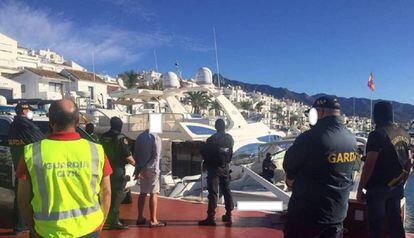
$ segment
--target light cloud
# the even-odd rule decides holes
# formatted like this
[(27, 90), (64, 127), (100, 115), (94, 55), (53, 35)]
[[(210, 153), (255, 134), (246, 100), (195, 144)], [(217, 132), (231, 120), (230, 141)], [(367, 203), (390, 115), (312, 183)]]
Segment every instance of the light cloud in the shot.
[[(67, 59), (73, 60), (83, 64), (91, 65), (92, 59), (92, 55), (94, 55), (96, 65), (102, 65), (113, 63), (128, 65), (139, 61), (147, 52), (151, 52), (153, 48), (162, 47), (175, 47), (198, 52), (204, 52), (212, 49), (188, 37), (170, 35), (160, 32), (142, 32), (120, 29), (110, 25), (78, 25), (74, 22), (67, 20), (60, 14), (56, 14), (47, 9), (36, 9), (16, 1), (0, 1), (0, 32), (9, 36), (17, 40), (20, 45), (28, 48), (39, 49), (49, 48), (54, 51), (62, 55)], [(131, 4), (130, 0), (118, 0), (116, 4)], [(137, 7), (140, 5), (133, 5)]]
[(201, 52), (199, 53), (212, 51), (214, 50), (213, 46), (204, 44), (189, 37), (183, 36), (174, 36), (173, 38), (175, 43), (176, 41), (178, 45), (179, 45), (186, 50), (197, 52)]
[(144, 6), (143, 0), (100, 0), (108, 4), (111, 4), (116, 7), (125, 14), (132, 15), (133, 15), (142, 20), (149, 21), (153, 21), (156, 16), (156, 14), (145, 7)]

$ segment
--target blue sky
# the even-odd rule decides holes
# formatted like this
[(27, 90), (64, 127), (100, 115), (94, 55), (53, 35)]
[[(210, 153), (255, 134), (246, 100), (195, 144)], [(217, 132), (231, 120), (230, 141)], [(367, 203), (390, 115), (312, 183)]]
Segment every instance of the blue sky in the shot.
[(198, 0), (97, 0), (93, 1), (79, 0), (66, 1), (52, 0), (23, 1), (0, 0), (0, 32), (15, 38), (21, 45), (31, 48), (50, 48), (92, 70), (92, 55), (95, 55), (95, 71), (116, 75), (120, 72), (131, 69), (139, 70), (155, 68), (153, 50), (157, 51), (159, 71), (164, 72), (174, 70), (174, 62), (179, 60), (184, 77), (194, 77), (197, 67), (206, 66), (215, 71), (215, 61), (212, 28), (216, 27), (221, 74), (229, 78), (246, 82), (267, 84), (309, 94), (326, 93), (349, 97), (370, 97), (370, 92), (366, 85), (371, 70), (377, 87), (373, 97), (414, 103), (413, 89), (414, 65), (414, 1), (338, 0), (287, 1), (257, 0), (202, 1)]

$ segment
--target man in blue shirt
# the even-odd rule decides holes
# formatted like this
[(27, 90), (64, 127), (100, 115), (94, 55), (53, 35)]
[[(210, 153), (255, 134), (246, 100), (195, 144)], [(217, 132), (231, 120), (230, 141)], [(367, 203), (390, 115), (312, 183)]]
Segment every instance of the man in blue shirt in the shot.
[(149, 204), (150, 212), (150, 227), (161, 227), (166, 225), (166, 223), (157, 220), (157, 200), (160, 189), (159, 179), (160, 173), (159, 165), (160, 161), (162, 143), (161, 139), (157, 134), (151, 133), (147, 130), (146, 130), (136, 137), (134, 151), (134, 157), (136, 161), (136, 178), (140, 178), (140, 193), (138, 201), (138, 218), (136, 224), (139, 225), (143, 225), (147, 222), (143, 215), (144, 207), (147, 194), (150, 194), (150, 200)]

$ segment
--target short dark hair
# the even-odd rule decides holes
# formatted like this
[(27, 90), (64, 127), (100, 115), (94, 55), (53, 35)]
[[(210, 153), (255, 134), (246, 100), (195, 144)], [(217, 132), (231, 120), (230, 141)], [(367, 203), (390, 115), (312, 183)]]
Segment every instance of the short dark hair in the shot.
[(93, 123), (87, 123), (85, 126), (85, 131), (90, 134), (94, 132), (94, 129), (95, 127)]
[(393, 122), (393, 110), (392, 105), (390, 102), (386, 101), (379, 101), (381, 102), (377, 102), (374, 106), (373, 113), (373, 117), (375, 124), (380, 126)]
[(223, 119), (217, 119), (215, 123), (215, 127), (218, 132), (224, 132), (225, 130), (225, 123)]
[(62, 100), (58, 100), (60, 101), (55, 101), (51, 103), (49, 110), (49, 120), (51, 125), (55, 126), (57, 130), (63, 130), (67, 129), (71, 126), (73, 125), (75, 126), (79, 119), (79, 110), (76, 104), (72, 101), (74, 109), (73, 111), (66, 111), (62, 105)]
[(122, 130), (123, 124), (122, 120), (118, 117), (115, 116), (110, 119), (110, 124), (111, 130), (118, 131), (116, 132), (121, 132)]

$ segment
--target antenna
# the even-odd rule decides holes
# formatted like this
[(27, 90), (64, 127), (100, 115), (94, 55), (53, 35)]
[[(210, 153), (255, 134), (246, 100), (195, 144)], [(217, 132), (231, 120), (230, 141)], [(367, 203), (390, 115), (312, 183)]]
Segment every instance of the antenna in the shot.
[(153, 51), (155, 63), (155, 67), (157, 72), (159, 72), (158, 69), (158, 67), (157, 56), (155, 48)]
[(220, 90), (220, 72), (219, 67), (218, 54), (216, 38), (216, 32), (214, 27), (213, 27), (214, 43), (215, 53), (216, 67), (218, 82), (218, 87)]
[(178, 59), (174, 64), (176, 68), (179, 78), (182, 79), (182, 74), (180, 69), (180, 65), (178, 61)]
[(94, 64), (95, 59), (94, 55), (94, 51), (93, 49), (92, 56), (92, 63), (93, 71), (93, 75), (94, 83), (96, 81), (95, 74), (95, 62)]

